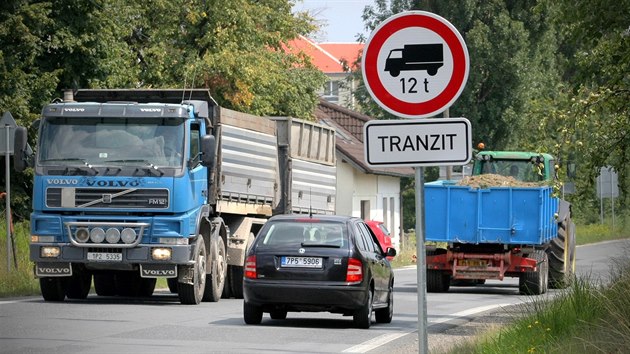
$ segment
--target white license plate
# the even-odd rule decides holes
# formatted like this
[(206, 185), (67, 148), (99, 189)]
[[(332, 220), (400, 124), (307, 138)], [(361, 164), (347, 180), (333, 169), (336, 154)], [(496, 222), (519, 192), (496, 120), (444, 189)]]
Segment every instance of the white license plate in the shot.
[(117, 253), (97, 252), (88, 252), (87, 255), (87, 260), (94, 261), (116, 262), (122, 261), (122, 253)]
[(318, 257), (300, 257), (283, 256), (281, 259), (281, 267), (293, 267), (314, 268), (322, 268), (322, 258)]

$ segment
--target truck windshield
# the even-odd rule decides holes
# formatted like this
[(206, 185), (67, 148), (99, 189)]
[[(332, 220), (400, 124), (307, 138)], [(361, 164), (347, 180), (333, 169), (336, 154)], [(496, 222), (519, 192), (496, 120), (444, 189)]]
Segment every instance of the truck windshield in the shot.
[(181, 167), (183, 163), (184, 141), (184, 120), (175, 118), (110, 118), (50, 117), (43, 120), (39, 142), (39, 155), (38, 160), (40, 165), (70, 165), (74, 164), (99, 166), (108, 165), (118, 165), (123, 161), (143, 161), (139, 164), (144, 166), (148, 164), (160, 167)]
[(481, 174), (496, 174), (513, 177), (517, 180), (525, 182), (538, 182), (544, 180), (544, 171), (539, 171), (538, 167), (529, 160), (518, 160), (514, 159), (506, 160), (500, 160), (495, 159), (491, 160), (480, 160), (475, 162), (482, 166), (479, 170)]

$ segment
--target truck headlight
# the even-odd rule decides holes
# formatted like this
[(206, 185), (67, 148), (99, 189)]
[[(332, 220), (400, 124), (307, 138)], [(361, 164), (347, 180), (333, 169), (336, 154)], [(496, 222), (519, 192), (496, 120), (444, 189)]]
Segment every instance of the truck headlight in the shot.
[(93, 243), (101, 243), (104, 241), (105, 237), (105, 232), (102, 228), (98, 227), (94, 228), (90, 231), (90, 238)]
[(80, 227), (82, 228), (77, 228), (75, 232), (75, 238), (78, 242), (83, 243), (87, 242), (90, 236), (89, 230), (86, 228)]
[(43, 258), (55, 258), (59, 257), (60, 253), (60, 248), (56, 246), (46, 246), (40, 248), (40, 256)]
[(166, 261), (171, 259), (171, 254), (172, 252), (170, 248), (153, 248), (152, 251), (152, 259), (155, 260)]
[(136, 232), (134, 229), (130, 228), (126, 228), (124, 229), (123, 229), (120, 236), (122, 240), (125, 244), (129, 244), (133, 243), (136, 239)]
[(119, 230), (115, 228), (109, 228), (106, 232), (105, 237), (106, 241), (111, 244), (117, 243), (120, 239), (120, 235), (121, 235)]

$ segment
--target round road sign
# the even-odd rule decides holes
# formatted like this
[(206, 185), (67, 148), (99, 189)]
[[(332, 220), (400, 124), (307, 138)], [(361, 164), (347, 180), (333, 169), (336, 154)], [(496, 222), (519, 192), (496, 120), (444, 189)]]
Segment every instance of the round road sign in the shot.
[(454, 103), (461, 93), (467, 80), (469, 71), (469, 58), (467, 48), (461, 35), (451, 23), (436, 14), (422, 11), (410, 11), (397, 14), (384, 21), (374, 30), (365, 46), (362, 63), (363, 78), (367, 88), (374, 100), (382, 107), (394, 115), (407, 118), (431, 117), (444, 110)]

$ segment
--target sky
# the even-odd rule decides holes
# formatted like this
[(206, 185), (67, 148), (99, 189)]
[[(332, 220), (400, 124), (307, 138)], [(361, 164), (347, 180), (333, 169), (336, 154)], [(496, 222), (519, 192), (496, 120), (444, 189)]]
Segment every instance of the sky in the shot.
[(371, 5), (375, 2), (372, 0), (297, 0), (293, 10), (300, 11), (309, 11), (313, 17), (322, 22), (321, 24), (322, 28), (314, 39), (318, 42), (356, 42), (357, 33), (364, 33), (366, 38), (370, 35), (365, 31), (363, 21), (361, 17), (364, 9), (366, 5)]

